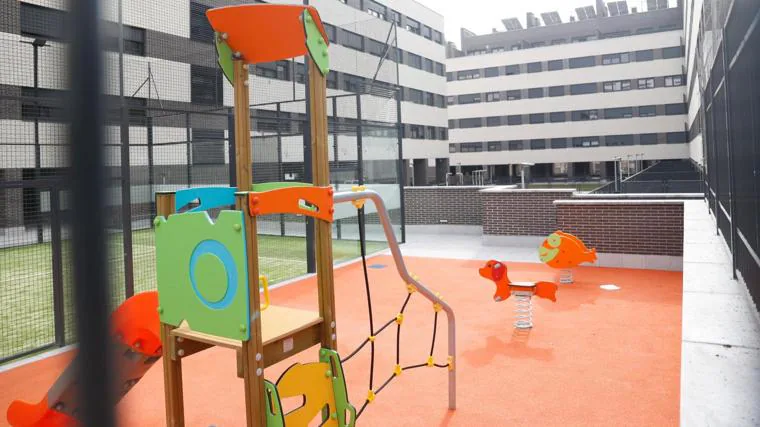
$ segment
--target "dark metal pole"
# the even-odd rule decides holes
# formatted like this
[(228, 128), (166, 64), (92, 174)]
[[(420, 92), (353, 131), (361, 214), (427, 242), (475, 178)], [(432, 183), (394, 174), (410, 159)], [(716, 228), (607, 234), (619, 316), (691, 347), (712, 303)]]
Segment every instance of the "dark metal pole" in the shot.
[[(365, 185), (364, 174), (364, 167), (363, 163), (364, 159), (363, 152), (363, 130), (362, 121), (361, 98), (361, 94), (355, 94), (356, 104), (356, 108), (357, 126), (356, 130), (357, 138), (357, 167), (358, 181), (359, 185)], [(360, 236), (366, 237), (366, 224), (365, 209), (362, 208), (357, 211)], [(362, 254), (366, 253), (366, 238), (360, 238), (360, 248)]]
[[(338, 127), (337, 104), (337, 98), (333, 96), (331, 99), (332, 110), (333, 126), (333, 145), (334, 165), (339, 165), (339, 157), (338, 134)], [(338, 240), (342, 239), (342, 227), (341, 220), (337, 218), (336, 223), (336, 231)], [(329, 131), (329, 124), (328, 126), (328, 133)]]
[(231, 108), (228, 113), (228, 152), (229, 174), (229, 183), (231, 187), (236, 187), (236, 163), (235, 140), (235, 131), (234, 114)]
[(62, 252), (61, 219), (59, 190), (56, 186), (50, 189), (51, 239), (53, 294), (54, 317), (55, 331), (55, 342), (57, 346), (61, 347), (65, 345), (64, 293)]
[[(310, 102), (309, 85), (308, 75), (305, 81), (305, 91), (306, 121), (304, 124), (303, 140), (304, 166), (304, 182), (313, 182), (312, 160), (311, 139), (311, 130), (309, 125), (311, 118), (310, 110), (308, 107)], [(315, 224), (313, 218), (306, 217), (306, 228), (305, 232), (306, 242), (307, 273), (316, 273), (315, 232)], [(308, 67), (306, 67), (306, 73), (308, 74)], [(306, 5), (309, 0), (305, 0)]]
[(401, 242), (406, 243), (405, 204), (405, 189), (407, 168), (405, 167), (403, 159), (403, 125), (401, 111), (401, 105), (402, 89), (400, 85), (400, 75), (399, 67), (400, 59), (398, 56), (398, 27), (394, 21), (393, 25), (394, 29), (394, 45), (396, 57), (396, 67), (398, 91), (396, 96), (397, 106), (397, 129), (398, 151), (398, 165), (399, 171), (398, 175), (400, 190), (400, 200)]
[(69, 55), (70, 97), (68, 105), (71, 119), (69, 139), (70, 183), (72, 202), (71, 220), (73, 259), (73, 279), (79, 348), (77, 359), (80, 409), (82, 424), (86, 426), (110, 427), (116, 424), (113, 411), (114, 389), (111, 385), (113, 373), (109, 349), (109, 329), (108, 314), (110, 302), (107, 270), (105, 220), (105, 184), (106, 180), (103, 143), (103, 109), (102, 84), (103, 62), (99, 0), (79, 0), (71, 3), (69, 30), (72, 36)]
[[(730, 78), (729, 79), (730, 68), (725, 46), (722, 52), (722, 57), (724, 73), (725, 113), (726, 125), (726, 144), (728, 163), (729, 175), (729, 210), (730, 220), (729, 224), (730, 228), (730, 241), (732, 264), (732, 275), (733, 279), (737, 279), (737, 249), (738, 231), (736, 209), (736, 181), (735, 174), (732, 173), (734, 156), (733, 144), (731, 128)], [(726, 40), (725, 28), (722, 28), (722, 39)]]
[(191, 149), (191, 135), (190, 114), (188, 111), (185, 115), (186, 137), (186, 177), (187, 187), (190, 187), (192, 185), (191, 162), (191, 156), (192, 158)]
[[(34, 125), (35, 171), (35, 179), (41, 179), (41, 150), (39, 132), (39, 118), (40, 114), (39, 95), (39, 57), (38, 53), (39, 47), (38, 43), (33, 43), (33, 57), (34, 65), (33, 69), (35, 106)], [(44, 240), (42, 211), (40, 213), (40, 217), (38, 218), (37, 231), (37, 243), (43, 243)], [(40, 194), (38, 190), (35, 194), (39, 200)]]
[(132, 238), (131, 191), (131, 186), (129, 123), (128, 111), (124, 95), (124, 43), (123, 10), (122, 0), (118, 1), (119, 37), (119, 77), (120, 111), (121, 173), (122, 230), (123, 238), (123, 253), (125, 289), (125, 297), (128, 298), (134, 295), (133, 257)]
[[(153, 153), (154, 145), (154, 130), (153, 117), (149, 115), (146, 119), (147, 133), (147, 147), (148, 177), (149, 193), (151, 198), (150, 202), (150, 220), (156, 216), (155, 193), (154, 195), (155, 187), (154, 152)], [(147, 114), (150, 114), (149, 110)]]
[[(283, 167), (282, 162), (282, 143), (281, 128), (282, 124), (280, 120), (281, 104), (279, 101), (276, 105), (276, 138), (277, 160), (277, 171), (278, 177), (275, 181), (284, 181)], [(279, 217), (280, 229), (280, 235), (285, 237), (285, 226), (284, 215), (280, 213)], [(288, 125), (291, 125), (290, 121), (288, 121)]]

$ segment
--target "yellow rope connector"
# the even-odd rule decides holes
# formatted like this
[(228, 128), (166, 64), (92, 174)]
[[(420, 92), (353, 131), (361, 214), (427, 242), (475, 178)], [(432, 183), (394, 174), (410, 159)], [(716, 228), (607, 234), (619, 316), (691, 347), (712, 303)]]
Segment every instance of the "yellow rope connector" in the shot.
[(447, 362), (447, 366), (449, 371), (453, 371), (454, 369), (454, 360), (453, 356), (448, 356)]
[(407, 284), (407, 290), (409, 294), (412, 294), (417, 291), (417, 288), (415, 286), (411, 284)]
[(394, 369), (394, 375), (396, 376), (400, 376), (403, 370), (402, 370), (401, 366), (397, 364)]
[(395, 322), (399, 325), (401, 325), (402, 324), (404, 319), (404, 315), (403, 313), (399, 313), (396, 317)]
[[(361, 200), (356, 200), (352, 201), (352, 203), (357, 209), (361, 209), (363, 207), (366, 200), (364, 199), (359, 199)], [(352, 186), (352, 191), (355, 192), (365, 191), (367, 187), (363, 186)]]
[(376, 396), (374, 391), (370, 390), (368, 392), (367, 398), (367, 402), (371, 403), (372, 402), (374, 401)]
[(433, 356), (429, 356), (426, 363), (427, 366), (430, 367), (434, 366), (434, 360)]
[(434, 303), (433, 306), (434, 311), (436, 312), (440, 312), (442, 309), (442, 308), (441, 304), (437, 303)]
[(370, 342), (374, 342), (376, 338), (376, 336), (372, 335), (371, 334), (368, 338), (368, 339)]

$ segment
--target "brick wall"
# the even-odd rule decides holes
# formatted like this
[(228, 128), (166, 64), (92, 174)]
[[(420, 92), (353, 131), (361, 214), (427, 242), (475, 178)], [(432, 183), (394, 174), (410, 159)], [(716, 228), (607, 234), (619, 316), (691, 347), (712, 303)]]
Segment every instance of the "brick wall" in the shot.
[(483, 235), (519, 236), (545, 236), (556, 230), (557, 226), (554, 201), (571, 198), (575, 190), (571, 189), (563, 190), (523, 189), (506, 189), (494, 188), (480, 192), (483, 208)]
[(678, 201), (587, 201), (560, 201), (556, 203), (557, 225), (559, 229), (577, 236), (589, 247), (595, 247), (599, 253), (614, 253), (652, 255), (683, 256), (684, 204)]
[(482, 215), (481, 190), (487, 187), (466, 186), (448, 187), (404, 187), (405, 213), (406, 225), (434, 225), (442, 223), (460, 225), (481, 225)]

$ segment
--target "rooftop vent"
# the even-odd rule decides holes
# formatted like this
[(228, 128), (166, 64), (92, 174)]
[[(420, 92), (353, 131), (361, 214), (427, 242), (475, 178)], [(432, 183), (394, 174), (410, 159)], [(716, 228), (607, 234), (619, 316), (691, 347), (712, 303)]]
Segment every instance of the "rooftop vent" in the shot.
[(516, 18), (506, 18), (508, 19), (503, 19), (502, 22), (508, 32), (509, 31), (521, 30), (523, 29), (522, 25), (518, 19)]
[(541, 15), (542, 20), (543, 18), (544, 25), (548, 26), (551, 25), (561, 24), (562, 22), (559, 13), (555, 11), (551, 11), (553, 12), (549, 12), (543, 13)]
[(607, 7), (609, 11), (609, 15), (611, 16), (628, 15), (628, 6), (626, 1), (614, 1), (607, 3)]
[(584, 7), (576, 8), (575, 10), (579, 20), (582, 21), (584, 20), (596, 18), (596, 12), (594, 6), (586, 6)]

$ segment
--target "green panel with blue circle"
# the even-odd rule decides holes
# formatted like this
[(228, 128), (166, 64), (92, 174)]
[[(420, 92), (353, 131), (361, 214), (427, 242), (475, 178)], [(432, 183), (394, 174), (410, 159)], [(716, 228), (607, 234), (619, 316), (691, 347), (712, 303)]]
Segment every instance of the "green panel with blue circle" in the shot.
[(162, 322), (177, 326), (185, 319), (192, 330), (217, 336), (246, 341), (250, 338), (249, 324), (250, 314), (247, 263), (243, 211), (222, 211), (214, 223), (206, 212), (192, 212), (156, 218), (156, 254), (160, 317)]

